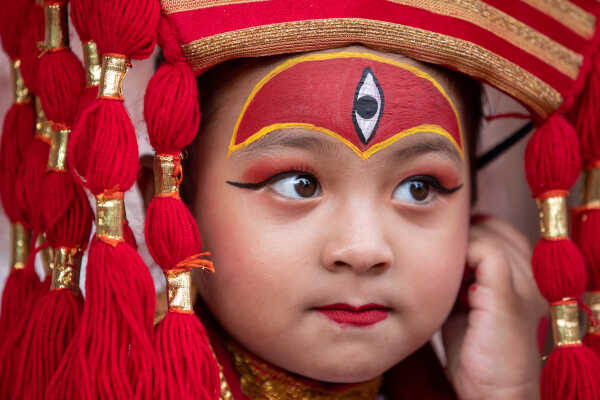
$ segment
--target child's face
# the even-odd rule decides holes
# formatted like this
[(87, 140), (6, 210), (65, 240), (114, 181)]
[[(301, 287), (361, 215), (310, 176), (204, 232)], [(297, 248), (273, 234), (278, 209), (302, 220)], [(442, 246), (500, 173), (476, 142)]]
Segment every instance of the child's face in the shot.
[[(458, 124), (447, 103), (440, 106), (440, 91), (429, 81), (407, 75), (407, 68), (392, 69), (394, 60), (428, 73), (445, 88), (445, 79), (423, 65), (400, 56), (385, 54), (359, 47), (345, 48), (390, 59), (389, 68), (374, 59), (336, 60), (334, 64), (303, 64), (305, 71), (290, 68), (286, 77), (277, 81), (274, 90), (294, 95), (270, 101), (259, 93), (252, 100), (257, 107), (247, 107), (258, 115), (243, 115), (236, 138), (231, 137), (246, 100), (259, 81), (284, 61), (266, 62), (237, 69), (219, 85), (212, 109), (204, 112), (208, 120), (196, 148), (195, 211), (206, 250), (211, 252), (217, 273), (203, 276), (198, 282), (202, 298), (223, 327), (250, 352), (282, 368), (318, 380), (336, 382), (360, 382), (379, 375), (423, 345), (444, 322), (453, 305), (463, 274), (468, 232), (470, 193), (467, 155), (459, 154), (467, 146), (439, 133), (420, 132), (386, 141), (375, 150), (380, 136), (395, 126), (439, 125), (450, 133)], [(304, 125), (297, 129), (283, 124), (250, 144), (238, 146), (245, 125), (286, 122), (295, 115), (300, 125), (324, 121), (328, 134)], [(360, 90), (361, 75), (354, 76), (355, 62), (369, 67), (377, 84)], [(338, 103), (334, 100), (347, 90), (357, 98)], [(356, 130), (348, 106), (363, 119)], [(375, 127), (366, 120), (377, 118), (382, 108), (385, 116)], [(457, 104), (455, 94), (445, 89), (452, 103)], [(366, 306), (358, 311), (344, 310), (350, 307)], [(393, 79), (396, 73), (410, 77)], [(359, 138), (359, 128), (367, 132)]]

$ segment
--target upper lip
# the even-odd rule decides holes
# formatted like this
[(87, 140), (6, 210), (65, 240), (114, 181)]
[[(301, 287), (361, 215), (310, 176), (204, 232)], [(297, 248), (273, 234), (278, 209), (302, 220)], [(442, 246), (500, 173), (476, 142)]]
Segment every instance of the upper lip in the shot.
[(366, 304), (359, 306), (354, 306), (344, 303), (336, 303), (323, 306), (315, 308), (318, 310), (345, 310), (355, 312), (360, 312), (372, 310), (390, 310), (390, 308), (379, 304), (373, 303)]

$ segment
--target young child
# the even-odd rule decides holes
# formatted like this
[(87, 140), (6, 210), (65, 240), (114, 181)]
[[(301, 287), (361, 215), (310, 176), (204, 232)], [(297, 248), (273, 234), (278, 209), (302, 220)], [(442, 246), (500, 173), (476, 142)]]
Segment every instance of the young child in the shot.
[[(81, 106), (68, 141), (68, 165), (73, 179), (96, 196), (96, 233), (89, 250), (83, 311), (68, 310), (76, 321), (60, 340), (69, 347), (52, 350), (53, 363), (26, 368), (36, 356), (23, 349), (18, 357), (17, 399), (32, 386), (46, 398), (398, 399), (419, 396), (430, 399), (598, 399), (599, 359), (579, 338), (577, 306), (587, 284), (582, 256), (567, 237), (565, 198), (581, 167), (577, 137), (563, 117), (585, 85), (586, 74), (600, 73), (592, 59), (597, 43), (597, 5), (583, 0), (553, 4), (523, 0), (510, 5), (495, 1), (455, 2), (404, 1), (164, 0), (160, 6), (153, 0), (106, 1), (73, 3), (73, 17), (97, 44), (103, 61), (97, 99)], [(492, 218), (471, 222), (474, 158), (481, 108), (479, 87), (452, 69), (491, 84), (524, 103), (540, 127), (530, 141), (526, 156), (528, 182), (541, 207), (542, 239), (533, 253), (525, 238), (508, 224)], [(137, 148), (119, 89), (130, 59), (148, 57), (157, 37), (166, 59), (150, 82), (145, 99), (145, 118), (154, 151), (154, 193), (148, 203), (145, 237), (149, 251), (167, 278), (168, 314), (153, 328), (153, 286), (124, 226), (123, 195), (137, 175)], [(535, 331), (547, 307), (540, 294), (551, 304), (555, 345), (542, 372)], [(9, 343), (26, 348), (37, 340), (35, 323), (28, 323), (24, 340), (14, 333)], [(438, 362), (427, 343), (441, 330), (444, 363)], [(32, 302), (32, 309), (63, 309), (43, 298)], [(57, 260), (58, 270), (77, 271), (76, 263)], [(50, 291), (77, 289), (53, 284), (61, 279), (54, 271)], [(198, 293), (191, 293), (191, 269), (205, 269), (194, 274)], [(182, 168), (180, 154), (189, 144), (189, 157)], [(47, 218), (48, 232), (63, 221)], [(52, 318), (41, 312), (37, 317), (51, 326)], [(463, 286), (466, 304), (456, 304)], [(585, 90), (576, 105), (588, 104)], [(178, 192), (182, 179), (186, 186), (183, 199)], [(61, 248), (50, 234), (48, 244)]]

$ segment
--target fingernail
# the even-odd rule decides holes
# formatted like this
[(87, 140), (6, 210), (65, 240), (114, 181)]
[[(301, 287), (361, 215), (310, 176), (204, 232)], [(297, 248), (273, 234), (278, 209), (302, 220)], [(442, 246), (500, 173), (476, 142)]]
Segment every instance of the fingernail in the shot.
[(473, 292), (476, 291), (477, 287), (477, 285), (476, 284), (472, 284), (469, 289), (469, 290)]
[(473, 214), (470, 219), (470, 223), (473, 225), (479, 224), (484, 222), (489, 219), (492, 218), (491, 215), (487, 214), (479, 213), (477, 214)]

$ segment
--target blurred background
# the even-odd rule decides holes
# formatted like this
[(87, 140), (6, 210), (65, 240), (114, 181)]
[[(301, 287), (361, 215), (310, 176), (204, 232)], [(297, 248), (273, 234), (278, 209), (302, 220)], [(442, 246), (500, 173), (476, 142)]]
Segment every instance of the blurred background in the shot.
[[(526, 138), (478, 173), (479, 197), (474, 212), (489, 214), (510, 221), (534, 243), (538, 236), (538, 221), (535, 203), (531, 198), (524, 174), (523, 157), (526, 142)], [(125, 103), (136, 129), (141, 154), (151, 153), (143, 117), (143, 96), (148, 81), (153, 73), (155, 56), (148, 60), (133, 62), (133, 67), (125, 78), (124, 89)], [(164, 287), (164, 279), (160, 270), (153, 262), (148, 252), (143, 239), (143, 223), (144, 219), (141, 200), (135, 187), (125, 196), (128, 220), (136, 236), (140, 253), (149, 266), (155, 279), (157, 289)], [(524, 125), (527, 121), (516, 119), (500, 119), (483, 123), (479, 152), (481, 154)], [(486, 86), (486, 95), (484, 114), (489, 115), (525, 111), (518, 103), (492, 88)], [(4, 53), (0, 51), (0, 118), (4, 121), (4, 116), (13, 101), (12, 89), (11, 66)], [(0, 291), (8, 274), (10, 235), (10, 225), (4, 214), (0, 209)], [(71, 47), (81, 59), (81, 47), (77, 35), (71, 34)], [(85, 258), (84, 260), (81, 283), (85, 277)]]

